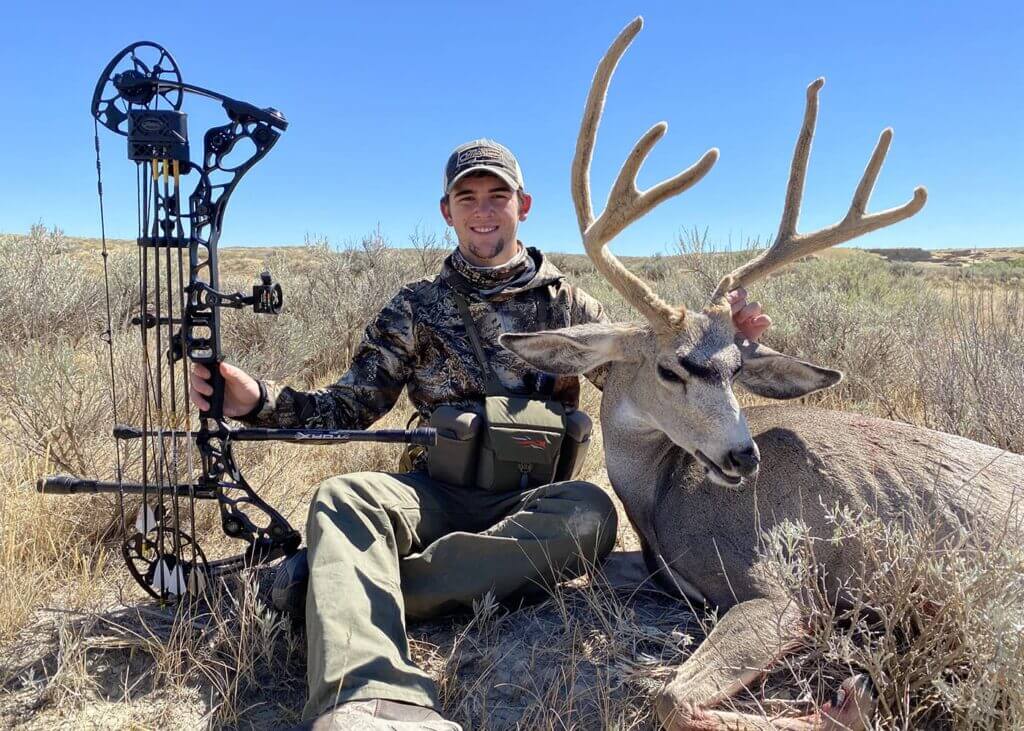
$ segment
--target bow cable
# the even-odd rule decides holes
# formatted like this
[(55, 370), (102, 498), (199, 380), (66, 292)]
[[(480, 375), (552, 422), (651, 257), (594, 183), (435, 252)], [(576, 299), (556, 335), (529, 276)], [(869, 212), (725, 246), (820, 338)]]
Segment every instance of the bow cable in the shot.
[[(107, 343), (110, 375), (110, 384), (112, 411), (115, 424), (119, 423), (118, 414), (118, 406), (113, 349), (113, 335), (109, 278), (109, 256), (105, 234), (105, 222), (99, 132), (99, 120), (94, 116), (94, 144), (96, 156), (97, 187), (101, 228), (101, 255), (103, 264), (106, 316), (106, 330), (101, 337)], [(122, 487), (123, 478), (120, 440), (115, 438), (115, 467), (116, 481), (120, 492), (119, 507), (119, 520), (122, 533), (127, 534)]]

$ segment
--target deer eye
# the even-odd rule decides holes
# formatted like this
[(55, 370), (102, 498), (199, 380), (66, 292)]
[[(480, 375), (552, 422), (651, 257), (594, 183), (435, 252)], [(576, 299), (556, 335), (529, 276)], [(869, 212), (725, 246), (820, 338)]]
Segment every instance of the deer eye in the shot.
[(669, 382), (676, 383), (685, 384), (685, 380), (675, 372), (661, 365), (657, 365), (657, 371), (660, 377)]

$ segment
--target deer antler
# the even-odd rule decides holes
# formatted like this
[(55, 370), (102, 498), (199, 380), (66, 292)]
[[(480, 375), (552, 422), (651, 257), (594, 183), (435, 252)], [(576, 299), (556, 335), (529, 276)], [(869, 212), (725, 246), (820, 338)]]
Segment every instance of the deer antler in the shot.
[(818, 78), (808, 86), (805, 115), (794, 153), (783, 214), (776, 240), (770, 248), (724, 277), (720, 282), (711, 300), (711, 307), (722, 306), (723, 299), (728, 292), (756, 281), (796, 260), (813, 253), (839, 244), (913, 216), (924, 206), (927, 198), (927, 190), (920, 186), (916, 188), (912, 199), (901, 206), (873, 214), (866, 214), (867, 204), (890, 145), (893, 133), (890, 127), (882, 132), (855, 193), (849, 210), (841, 221), (811, 234), (801, 234), (796, 231), (811, 145), (815, 127), (818, 107), (818, 94), (824, 83), (824, 78)]
[(640, 191), (635, 184), (638, 171), (654, 146), (667, 130), (666, 122), (656, 123), (640, 138), (623, 164), (611, 189), (605, 209), (595, 221), (591, 204), (589, 171), (597, 132), (611, 76), (623, 54), (642, 27), (644, 19), (637, 17), (621, 31), (602, 59), (596, 71), (586, 103), (572, 167), (572, 194), (586, 253), (602, 276), (658, 330), (671, 330), (677, 328), (685, 318), (685, 307), (673, 307), (662, 300), (645, 282), (629, 271), (606, 247), (616, 235), (665, 200), (686, 190), (701, 179), (717, 161), (719, 150), (711, 148), (693, 166), (645, 191)]

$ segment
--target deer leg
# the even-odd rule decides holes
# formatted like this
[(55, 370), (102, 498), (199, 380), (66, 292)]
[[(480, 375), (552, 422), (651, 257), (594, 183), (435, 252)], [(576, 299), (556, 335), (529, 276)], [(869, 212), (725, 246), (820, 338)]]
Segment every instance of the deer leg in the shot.
[(657, 694), (657, 714), (668, 731), (770, 730), (787, 729), (793, 731), (861, 731), (873, 711), (873, 697), (864, 677), (851, 678), (844, 682), (834, 702), (825, 705), (819, 713), (797, 718), (770, 718), (760, 715), (714, 709), (766, 673), (770, 667), (799, 646), (806, 631), (795, 604), (787, 600), (760, 598), (739, 603), (725, 614), (702, 644), (680, 667), (673, 678)]

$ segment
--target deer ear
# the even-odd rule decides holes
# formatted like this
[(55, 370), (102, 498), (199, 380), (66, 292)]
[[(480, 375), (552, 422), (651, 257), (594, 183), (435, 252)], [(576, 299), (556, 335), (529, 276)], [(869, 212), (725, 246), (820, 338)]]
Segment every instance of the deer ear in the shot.
[(514, 333), (504, 334), (499, 337), (500, 344), (533, 366), (541, 370), (561, 375), (580, 375), (613, 360), (640, 360), (639, 328), (605, 323), (592, 323), (563, 329), (530, 333)]
[(742, 366), (734, 380), (754, 394), (773, 399), (792, 399), (830, 387), (840, 382), (843, 377), (842, 372), (821, 367), (775, 351), (768, 347), (742, 339), (736, 339), (742, 355)]

